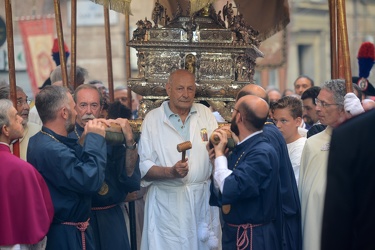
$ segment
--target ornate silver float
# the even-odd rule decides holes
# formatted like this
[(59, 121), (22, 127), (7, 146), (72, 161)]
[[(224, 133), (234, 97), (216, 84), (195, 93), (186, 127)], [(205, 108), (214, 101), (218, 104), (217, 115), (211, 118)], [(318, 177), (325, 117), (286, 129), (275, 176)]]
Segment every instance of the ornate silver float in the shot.
[[(143, 96), (139, 112), (140, 118), (144, 118), (147, 112), (159, 106), (161, 102), (168, 98), (165, 87), (169, 73), (177, 69), (186, 69), (195, 74), (197, 84), (196, 101), (205, 101), (222, 115), (227, 122), (231, 120), (231, 112), (237, 92), (245, 85), (253, 82), (255, 63), (256, 58), (263, 57), (263, 53), (258, 49), (260, 43), (257, 39), (257, 31), (245, 23), (241, 14), (234, 15), (230, 5), (224, 6), (223, 19), (219, 10), (218, 14), (211, 5), (191, 15), (189, 10), (179, 9), (172, 19), (165, 14), (164, 7), (156, 1), (152, 17), (154, 26), (148, 19), (137, 21), (138, 28), (133, 32), (133, 39), (127, 44), (137, 50), (138, 77), (128, 79), (128, 84), (134, 92)], [(160, 27), (160, 21), (164, 21), (164, 26)], [(227, 20), (227, 24), (222, 20)]]

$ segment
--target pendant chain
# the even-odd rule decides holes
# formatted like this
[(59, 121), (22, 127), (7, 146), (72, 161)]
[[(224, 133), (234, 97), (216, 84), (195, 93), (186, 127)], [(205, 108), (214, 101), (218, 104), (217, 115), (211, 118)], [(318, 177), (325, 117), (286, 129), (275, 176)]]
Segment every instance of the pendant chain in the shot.
[(80, 137), (77, 131), (76, 126), (74, 127), (74, 131), (78, 139), (80, 139)]
[(242, 158), (245, 153), (245, 151), (243, 152), (242, 153), (237, 160), (233, 168), (233, 170), (235, 170), (241, 158)]
[(52, 135), (48, 133), (41, 130), (40, 132), (43, 134), (44, 134), (50, 137), (56, 141), (60, 143), (62, 142), (60, 141)]

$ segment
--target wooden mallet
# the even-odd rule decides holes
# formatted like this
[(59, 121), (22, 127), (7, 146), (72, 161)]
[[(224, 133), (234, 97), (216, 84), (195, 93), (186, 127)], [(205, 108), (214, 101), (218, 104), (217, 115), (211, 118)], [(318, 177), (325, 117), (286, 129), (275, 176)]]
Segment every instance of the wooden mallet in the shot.
[(190, 141), (186, 141), (186, 142), (181, 143), (177, 145), (177, 148), (178, 152), (182, 152), (182, 160), (180, 161), (185, 162), (186, 149), (187, 150), (192, 148), (192, 145)]

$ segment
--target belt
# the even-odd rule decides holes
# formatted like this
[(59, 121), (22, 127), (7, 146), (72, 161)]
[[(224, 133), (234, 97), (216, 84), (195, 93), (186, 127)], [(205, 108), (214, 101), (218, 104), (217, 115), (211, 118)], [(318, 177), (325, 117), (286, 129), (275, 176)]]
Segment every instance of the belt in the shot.
[[(238, 225), (227, 223), (229, 226), (233, 227), (237, 227), (237, 238), (236, 242), (237, 250), (243, 250), (247, 248), (250, 244), (250, 250), (252, 250), (252, 244), (253, 232), (253, 228), (256, 227), (264, 225), (265, 224), (244, 224)], [(247, 234), (247, 233), (250, 229), (250, 240), (249, 238)], [(242, 234), (241, 232), (242, 230)]]
[(86, 250), (85, 233), (84, 233), (89, 225), (89, 222), (90, 218), (87, 218), (89, 219), (85, 222), (66, 222), (60, 223), (64, 225), (74, 226), (81, 232), (82, 244), (82, 249), (85, 250)]

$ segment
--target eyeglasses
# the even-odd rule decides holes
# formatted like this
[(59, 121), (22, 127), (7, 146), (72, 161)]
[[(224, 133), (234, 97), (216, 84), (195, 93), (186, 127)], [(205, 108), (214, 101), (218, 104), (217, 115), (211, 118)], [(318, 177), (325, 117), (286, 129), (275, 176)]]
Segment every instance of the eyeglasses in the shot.
[[(238, 113), (239, 113), (241, 112), (237, 109), (235, 108), (231, 108)], [(233, 111), (232, 110), (232, 112), (233, 112)]]
[(316, 105), (321, 107), (326, 108), (330, 106), (334, 106), (333, 105), (337, 106), (340, 104), (329, 104), (325, 102), (320, 100), (317, 98), (315, 98), (315, 101)]
[(31, 101), (30, 99), (18, 99), (17, 102), (17, 106), (20, 107), (21, 107), (25, 104), (29, 105)]
[(97, 111), (100, 107), (101, 106), (97, 103), (90, 103), (92, 104), (85, 103), (81, 103), (77, 106), (82, 110), (87, 110), (89, 105), (90, 107), (90, 109), (94, 111)]

